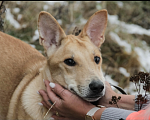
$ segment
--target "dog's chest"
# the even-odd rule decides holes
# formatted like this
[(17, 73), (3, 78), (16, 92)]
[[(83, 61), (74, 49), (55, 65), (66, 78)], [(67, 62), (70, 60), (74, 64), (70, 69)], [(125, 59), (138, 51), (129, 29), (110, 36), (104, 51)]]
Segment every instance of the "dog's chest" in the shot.
[[(47, 111), (47, 109), (43, 106), (41, 106), (37, 103), (40, 103), (42, 101), (42, 97), (37, 93), (38, 90), (43, 89), (45, 90), (45, 86), (43, 80), (42, 81), (42, 76), (41, 74), (38, 76), (30, 82), (30, 83), (25, 89), (22, 95), (21, 99), (23, 107), (26, 113), (28, 113), (31, 117), (32, 119), (36, 119), (38, 120), (43, 119), (44, 116)], [(46, 117), (50, 117), (51, 116), (50, 114)]]

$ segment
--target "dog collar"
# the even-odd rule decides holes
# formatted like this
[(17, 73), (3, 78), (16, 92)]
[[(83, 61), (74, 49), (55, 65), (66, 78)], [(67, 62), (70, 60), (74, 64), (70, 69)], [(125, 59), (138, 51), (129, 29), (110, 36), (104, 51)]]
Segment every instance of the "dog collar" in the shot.
[(121, 87), (114, 85), (110, 83), (109, 84), (114, 87), (118, 90), (123, 94), (127, 95), (127, 94)]

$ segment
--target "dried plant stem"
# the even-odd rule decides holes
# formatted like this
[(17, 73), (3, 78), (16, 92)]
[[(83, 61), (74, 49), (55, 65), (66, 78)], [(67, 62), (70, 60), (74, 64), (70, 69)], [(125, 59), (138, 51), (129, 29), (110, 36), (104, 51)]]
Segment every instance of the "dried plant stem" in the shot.
[(0, 10), (2, 8), (3, 4), (4, 1), (2, 1), (0, 6)]
[[(147, 102), (147, 98), (146, 100), (147, 95), (146, 92), (149, 91), (150, 91), (150, 74), (149, 73), (139, 72), (139, 73), (135, 75), (130, 77), (130, 81), (134, 83), (135, 85), (136, 90), (138, 93), (136, 100), (135, 98), (135, 103), (139, 104), (138, 105), (138, 110), (140, 110), (142, 108), (143, 104)], [(141, 93), (141, 89), (142, 87), (145, 92), (143, 96)]]

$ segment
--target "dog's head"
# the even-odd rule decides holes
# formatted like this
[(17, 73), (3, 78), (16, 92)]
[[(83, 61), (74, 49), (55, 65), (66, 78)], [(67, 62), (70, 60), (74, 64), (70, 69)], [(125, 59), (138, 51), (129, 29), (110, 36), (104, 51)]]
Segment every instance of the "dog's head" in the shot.
[(96, 101), (104, 95), (105, 91), (105, 80), (102, 73), (101, 69), (102, 59), (101, 54), (99, 48), (104, 41), (105, 37), (104, 38), (105, 31), (107, 24), (107, 11), (105, 10), (100, 10), (91, 16), (89, 20), (88, 20), (80, 34), (78, 36), (70, 35), (66, 35), (65, 33), (60, 26), (53, 16), (46, 12), (42, 11), (39, 15), (38, 24), (38, 28), (40, 36), (40, 44), (43, 45), (47, 54), (48, 59), (48, 63), (51, 74), (52, 77), (55, 82), (60, 84), (71, 91), (75, 93), (84, 99), (91, 102)]

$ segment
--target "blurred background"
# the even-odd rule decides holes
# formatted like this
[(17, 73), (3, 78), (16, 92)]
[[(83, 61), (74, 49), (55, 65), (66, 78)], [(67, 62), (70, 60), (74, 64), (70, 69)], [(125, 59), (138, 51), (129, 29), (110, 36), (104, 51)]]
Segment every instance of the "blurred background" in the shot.
[(38, 2), (40, 1), (29, 2), (15, 1), (17, 2), (4, 1), (0, 11), (0, 30), (4, 32), (22, 40), (29, 44), (35, 48), (43, 54), (43, 47), (39, 43), (39, 38), (37, 27), (37, 19), (40, 11), (46, 11), (53, 15), (64, 30), (66, 34), (72, 34), (75, 27), (82, 30), (83, 27), (91, 15), (92, 15), (97, 11), (103, 9), (107, 9), (108, 13), (108, 24), (105, 35), (105, 41), (101, 48), (102, 55), (103, 59), (102, 69), (106, 80), (110, 82), (115, 85), (118, 85), (124, 89), (127, 93), (132, 94), (136, 93), (135, 89), (135, 85), (129, 81), (130, 77), (136, 74), (140, 71), (146, 72), (150, 73), (150, 2), (148, 1), (102, 1), (90, 1), (86, 2), (82, 1), (48, 1)]

